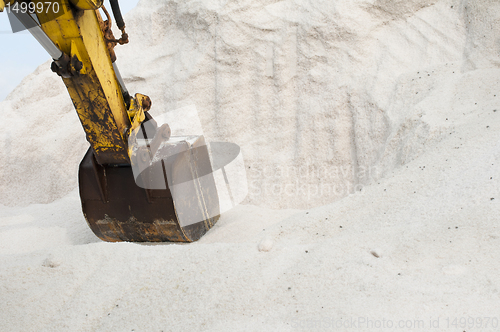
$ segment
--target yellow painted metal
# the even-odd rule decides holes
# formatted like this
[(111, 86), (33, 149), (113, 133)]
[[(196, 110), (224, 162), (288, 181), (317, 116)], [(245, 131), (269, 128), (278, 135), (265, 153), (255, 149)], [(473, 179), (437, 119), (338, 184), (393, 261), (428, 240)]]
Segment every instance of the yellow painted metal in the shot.
[[(93, 148), (98, 162), (102, 164), (129, 164), (126, 137), (131, 124), (127, 112), (125, 103), (110, 58), (99, 23), (100, 15), (96, 10), (76, 10), (68, 0), (56, 0), (65, 14), (51, 12), (37, 14), (41, 22), (45, 22), (41, 27), (53, 42), (65, 53), (72, 57), (76, 56), (83, 64), (83, 68), (80, 74), (72, 77), (63, 79), (87, 135), (87, 139)], [(44, 2), (41, 0), (35, 0), (35, 2)]]
[[(71, 55), (72, 59), (75, 55), (77, 59), (82, 59), (82, 56), (81, 56), (77, 46), (75, 45), (77, 44), (73, 41), (71, 43)], [(79, 72), (81, 76), (87, 74), (88, 68), (82, 62), (82, 70), (81, 68)]]
[(144, 103), (144, 97), (149, 98), (141, 94), (136, 94), (134, 99), (132, 99), (129, 111), (127, 112), (131, 122), (131, 126), (129, 132), (129, 142), (133, 142), (128, 147), (128, 154), (131, 158), (137, 147), (137, 136), (139, 132), (141, 123), (145, 120), (145, 112), (149, 109)]
[(103, 4), (103, 0), (71, 0), (72, 4), (79, 9), (84, 10), (96, 10), (100, 8)]
[(4, 12), (3, 11), (5, 7), (13, 4), (15, 0), (0, 0), (0, 12)]

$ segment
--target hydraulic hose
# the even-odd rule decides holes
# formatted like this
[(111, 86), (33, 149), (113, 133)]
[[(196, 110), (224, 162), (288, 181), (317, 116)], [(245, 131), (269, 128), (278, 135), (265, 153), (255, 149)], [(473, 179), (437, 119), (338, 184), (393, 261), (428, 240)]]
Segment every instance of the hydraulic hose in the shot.
[(125, 26), (125, 24), (120, 9), (118, 0), (110, 0), (110, 2), (113, 14), (114, 17), (118, 28), (121, 30), (123, 30)]

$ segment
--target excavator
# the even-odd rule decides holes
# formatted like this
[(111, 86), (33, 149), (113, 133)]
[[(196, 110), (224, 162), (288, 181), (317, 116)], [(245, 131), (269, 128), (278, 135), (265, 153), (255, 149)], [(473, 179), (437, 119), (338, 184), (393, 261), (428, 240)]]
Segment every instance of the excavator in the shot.
[(111, 17), (101, 0), (0, 0), (0, 11), (7, 11), (10, 19), (29, 31), (53, 59), (51, 70), (63, 79), (90, 146), (79, 166), (79, 189), (82, 208), (86, 221), (95, 235), (104, 241), (153, 242), (190, 242), (199, 240), (219, 219), (220, 209), (209, 152), (203, 136), (172, 136), (168, 124), (158, 125), (149, 112), (153, 103), (148, 96), (138, 93), (130, 95), (116, 65), (115, 47), (129, 42), (118, 0), (109, 1), (116, 24), (122, 35), (117, 39), (113, 34)]

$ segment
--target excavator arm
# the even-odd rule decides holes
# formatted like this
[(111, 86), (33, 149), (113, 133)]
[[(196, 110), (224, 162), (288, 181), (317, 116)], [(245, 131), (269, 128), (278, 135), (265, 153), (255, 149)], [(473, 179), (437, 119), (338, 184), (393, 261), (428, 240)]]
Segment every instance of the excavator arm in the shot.
[[(114, 46), (129, 42), (117, 0), (110, 0), (114, 16), (123, 35), (117, 40), (111, 30), (111, 19), (101, 0), (51, 0), (51, 10), (44, 10), (48, 2), (40, 0), (22, 1), (29, 5), (19, 6), (22, 2), (0, 0), (0, 11), (6, 6), (31, 33), (53, 58), (52, 71), (61, 77), (67, 89), (91, 147), (80, 164), (79, 182), (83, 213), (92, 231), (100, 238), (107, 241), (196, 241), (212, 227), (219, 218), (219, 204), (207, 148), (203, 136), (170, 137), (170, 128), (165, 124), (159, 128), (148, 112), (152, 104), (150, 98), (141, 94), (129, 95), (115, 62)], [(99, 11), (104, 11), (107, 20), (103, 20)], [(21, 8), (35, 8), (31, 13)]]
[(74, 1), (75, 5), (70, 4), (69, 0), (60, 0), (59, 10), (62, 14), (49, 10), (37, 14), (41, 28), (44, 32), (63, 54), (62, 58), (55, 60), (51, 68), (61, 76), (72, 100), (83, 127), (99, 164), (129, 164), (129, 157), (127, 151), (127, 135), (132, 122), (127, 113), (127, 107), (117, 73), (114, 69), (101, 26), (105, 25), (97, 9), (102, 6), (102, 1), (98, 0)]

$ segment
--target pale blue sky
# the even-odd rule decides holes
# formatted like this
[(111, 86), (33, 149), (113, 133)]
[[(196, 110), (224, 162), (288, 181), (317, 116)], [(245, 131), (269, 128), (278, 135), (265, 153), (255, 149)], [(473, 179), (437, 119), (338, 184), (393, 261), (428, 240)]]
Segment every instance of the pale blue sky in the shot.
[[(7, 14), (4, 12), (0, 14), (0, 58), (2, 61), (2, 66), (0, 78), (0, 101), (4, 99), (21, 81), (25, 77), (46, 61), (51, 58), (40, 45), (34, 39), (29, 32), (25, 31), (13, 34), (11, 30)], [(134, 8), (139, 0), (119, 0), (123, 15)], [(110, 8), (108, 0), (105, 0), (106, 8)]]

